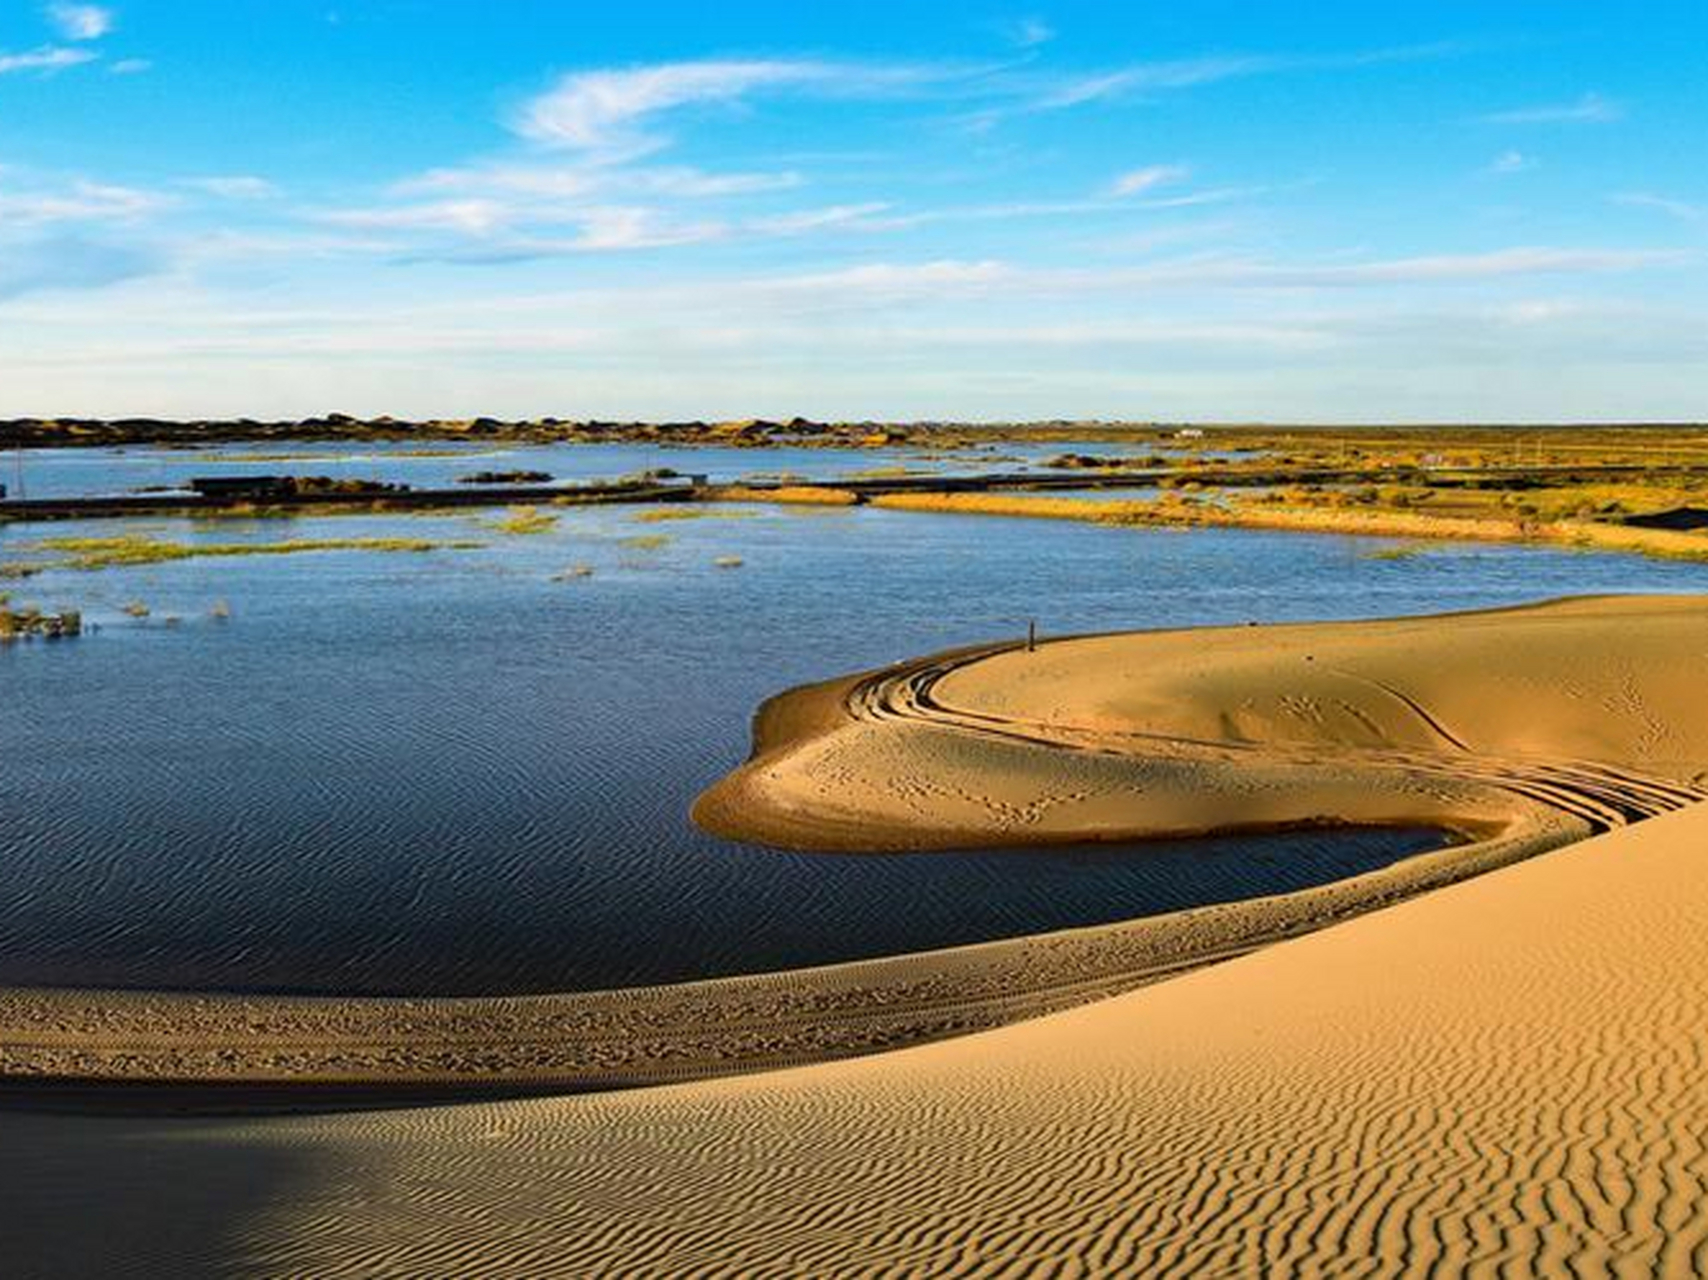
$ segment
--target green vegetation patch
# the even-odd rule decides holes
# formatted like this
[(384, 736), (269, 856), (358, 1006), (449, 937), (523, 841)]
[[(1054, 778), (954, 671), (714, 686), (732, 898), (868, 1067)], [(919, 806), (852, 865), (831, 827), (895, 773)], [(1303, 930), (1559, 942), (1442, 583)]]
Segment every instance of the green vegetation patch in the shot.
[(490, 522), (491, 527), (510, 535), (536, 535), (548, 532), (556, 527), (559, 517), (531, 506), (509, 507), (506, 517)]
[(415, 538), (298, 539), (267, 543), (211, 543), (179, 542), (139, 535), (101, 538), (46, 538), (33, 546), (59, 556), (41, 567), (93, 570), (109, 567), (143, 565), (201, 558), (248, 556), (269, 556), (349, 550), (375, 552), (425, 552), (442, 549), (472, 549), (484, 544), (472, 542), (445, 542)]

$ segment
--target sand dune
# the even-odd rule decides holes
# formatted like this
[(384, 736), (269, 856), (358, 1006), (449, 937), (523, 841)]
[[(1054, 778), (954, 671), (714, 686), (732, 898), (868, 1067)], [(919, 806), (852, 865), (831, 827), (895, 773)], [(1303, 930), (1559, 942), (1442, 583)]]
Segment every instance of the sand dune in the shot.
[(1708, 760), (1708, 727), (1675, 712), (1693, 706), (1708, 603), (1675, 597), (1577, 601), (1445, 618), (1121, 635), (955, 652), (786, 694), (760, 716), (757, 757), (705, 797), (699, 817), (730, 834), (818, 848), (1014, 844), (1320, 823), (1394, 823), (1458, 829), (1469, 841), (1310, 890), (1041, 936), (811, 970), (621, 991), (494, 999), (316, 999), (64, 991), (0, 991), (0, 1080), (358, 1088), (578, 1088), (659, 1083), (839, 1058), (986, 1029), (1169, 977), (1696, 799)]
[[(1708, 889), (1708, 810), (1696, 809), (1610, 834), (1168, 983), (999, 1031), (857, 1061), (631, 1093), (349, 1116), (182, 1122), (0, 1115), (12, 1265), (74, 1256), (90, 1266), (153, 1260), (276, 1274), (684, 1275), (1059, 1274), (1445, 1273), (1691, 1275), (1708, 1269)], [(66, 1234), (81, 1205), (103, 1204), (102, 1231)]]
[(702, 798), (695, 815), (718, 832), (801, 848), (928, 847), (1176, 834), (1321, 821), (1444, 824), (1477, 836), (1536, 821), (1538, 809), (1571, 815), (1601, 829), (1702, 798), (1708, 760), (1708, 723), (1677, 711), (1697, 704), (1708, 605), (1696, 598), (1584, 598), (1504, 610), (1386, 621), (1133, 633), (962, 651), (785, 694), (762, 713), (755, 758)]
[[(90, 1083), (163, 1074), (405, 1083), (438, 1078), (604, 1083), (753, 1071), (650, 1089), (356, 1114), (224, 1118), (0, 1112), (0, 1184), (9, 1270), (352, 1274), (613, 1275), (1458, 1273), (1687, 1275), (1708, 1273), (1708, 807), (1697, 804), (1708, 760), (1701, 671), (1708, 654), (1708, 600), (1582, 600), (1443, 619), (1080, 638), (1039, 648), (966, 651), (785, 695), (761, 717), (756, 757), (706, 801), (706, 820), (828, 849), (866, 825), (899, 846), (1322, 820), (1440, 821), (1475, 839), (1322, 890), (926, 956), (638, 992), (514, 1001), (311, 1002), (14, 991), (0, 999), (0, 1061), (13, 1077), (55, 1066)], [(884, 1055), (784, 1065), (932, 1038)]]

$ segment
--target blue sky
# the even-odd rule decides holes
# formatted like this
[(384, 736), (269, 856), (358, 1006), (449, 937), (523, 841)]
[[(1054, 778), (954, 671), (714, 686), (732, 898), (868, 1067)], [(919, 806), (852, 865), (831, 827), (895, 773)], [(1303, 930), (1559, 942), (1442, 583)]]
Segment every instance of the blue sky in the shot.
[(1063, 417), (1326, 421), (1708, 419), (1708, 7), (1695, 3), (1143, 3), (581, 4), (491, 0), (120, 0), (102, 5), (0, 0), (0, 415), (299, 415), (319, 412), (649, 418), (780, 416), (989, 419)]

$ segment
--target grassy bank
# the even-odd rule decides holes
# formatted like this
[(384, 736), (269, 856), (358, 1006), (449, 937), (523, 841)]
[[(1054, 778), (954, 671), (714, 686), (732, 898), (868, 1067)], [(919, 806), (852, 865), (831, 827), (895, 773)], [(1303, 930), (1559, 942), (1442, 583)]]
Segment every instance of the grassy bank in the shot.
[(421, 553), (442, 549), (467, 549), (485, 545), (477, 542), (451, 542), (412, 538), (301, 539), (267, 543), (180, 542), (138, 535), (107, 538), (50, 538), (31, 544), (29, 549), (52, 553), (52, 558), (31, 568), (61, 568), (83, 570), (162, 563), (201, 558), (248, 556), (269, 556), (338, 551), (395, 552)]
[(1540, 521), (1523, 518), (1459, 516), (1396, 510), (1301, 506), (1255, 501), (1196, 501), (1170, 496), (1154, 501), (1105, 501), (1008, 493), (971, 493), (963, 494), (901, 494), (873, 497), (871, 505), (900, 510), (1072, 519), (1106, 524), (1172, 527), (1238, 527), (1418, 539), (1544, 543), (1669, 558), (1708, 561), (1708, 534), (1632, 527), (1618, 524), (1575, 520)]
[(859, 496), (851, 490), (811, 486), (754, 487), (732, 485), (710, 487), (702, 495), (707, 501), (730, 502), (749, 502), (825, 506), (852, 506), (859, 502)]

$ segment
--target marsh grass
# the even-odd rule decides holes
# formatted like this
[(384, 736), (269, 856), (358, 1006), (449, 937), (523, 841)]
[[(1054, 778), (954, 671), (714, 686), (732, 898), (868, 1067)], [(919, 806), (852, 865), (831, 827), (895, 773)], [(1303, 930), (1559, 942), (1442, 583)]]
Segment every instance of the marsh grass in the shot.
[(868, 500), (871, 506), (901, 510), (1082, 520), (1095, 523), (1125, 523), (1142, 518), (1159, 509), (1185, 508), (1188, 500), (1176, 498), (1171, 501), (1109, 501), (1013, 493), (977, 492), (973, 493), (914, 493), (877, 495)]
[(620, 544), (631, 549), (649, 551), (661, 549), (673, 540), (670, 534), (645, 534), (625, 537), (619, 539)]
[(750, 518), (754, 513), (743, 510), (717, 509), (696, 505), (692, 506), (669, 506), (646, 510), (635, 514), (630, 518), (637, 523), (656, 523), (702, 519), (735, 519)]
[(859, 495), (850, 490), (809, 486), (784, 485), (776, 488), (756, 488), (739, 484), (711, 488), (705, 495), (708, 501), (723, 502), (740, 502), (819, 506), (853, 506), (860, 502)]
[(484, 544), (472, 542), (448, 542), (411, 538), (299, 539), (268, 543), (186, 543), (133, 534), (107, 538), (72, 537), (43, 539), (33, 546), (59, 556), (41, 567), (87, 570), (162, 563), (202, 558), (283, 555), (351, 550), (355, 551), (420, 553), (443, 549), (473, 549)]
[(555, 528), (560, 517), (532, 506), (515, 506), (507, 509), (507, 514), (502, 518), (488, 522), (489, 526), (507, 534), (522, 536), (543, 534)]
[(8, 644), (15, 640), (39, 637), (49, 639), (55, 639), (79, 636), (82, 631), (82, 616), (78, 611), (47, 612), (35, 607), (11, 608), (8, 597), (0, 597), (0, 644)]
[(914, 493), (873, 497), (871, 505), (902, 510), (1067, 519), (1118, 525), (1174, 527), (1241, 527), (1401, 538), (1477, 542), (1531, 542), (1560, 544), (1587, 550), (1630, 552), (1660, 558), (1708, 562), (1708, 535), (1597, 522), (1568, 520), (1548, 521), (1513, 515), (1467, 516), (1381, 509), (1376, 507), (1333, 507), (1278, 505), (1266, 499), (1209, 503), (1173, 494), (1154, 502), (1114, 502), (1001, 493)]

